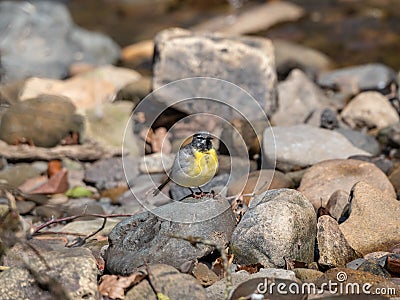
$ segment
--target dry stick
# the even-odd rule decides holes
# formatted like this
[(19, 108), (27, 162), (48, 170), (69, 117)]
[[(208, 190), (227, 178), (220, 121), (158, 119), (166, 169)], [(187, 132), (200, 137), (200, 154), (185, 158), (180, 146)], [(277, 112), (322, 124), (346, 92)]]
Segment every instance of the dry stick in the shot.
[(134, 215), (132, 214), (83, 214), (79, 215), (69, 216), (67, 217), (55, 219), (53, 218), (39, 226), (33, 231), (32, 235), (38, 234), (40, 230), (41, 230), (53, 224), (61, 223), (63, 222), (72, 221), (79, 218), (86, 217), (108, 218), (125, 217), (130, 217)]
[(103, 230), (106, 224), (108, 218), (123, 217), (129, 217), (134, 215), (132, 214), (88, 214), (84, 213), (84, 214), (72, 216), (56, 219), (52, 219), (39, 226), (33, 231), (32, 236), (39, 234), (43, 234), (39, 231), (53, 224), (74, 220), (78, 218), (90, 216), (91, 217), (103, 218), (103, 222), (100, 228), (91, 233), (83, 238), (79, 237), (75, 239), (70, 243), (65, 245), (67, 247), (77, 247), (81, 246), (90, 238), (95, 235), (102, 230)]
[(229, 261), (226, 255), (224, 246), (218, 244), (213, 241), (204, 239), (200, 237), (187, 236), (187, 237), (175, 235), (171, 234), (173, 235), (168, 235), (173, 238), (180, 239), (188, 241), (193, 245), (191, 246), (197, 246), (197, 244), (202, 244), (212, 246), (216, 248), (220, 253), (221, 257), (223, 261), (223, 267), (226, 274), (226, 283), (224, 297), (225, 300), (228, 299), (230, 290), (231, 290), (231, 271), (229, 267)]

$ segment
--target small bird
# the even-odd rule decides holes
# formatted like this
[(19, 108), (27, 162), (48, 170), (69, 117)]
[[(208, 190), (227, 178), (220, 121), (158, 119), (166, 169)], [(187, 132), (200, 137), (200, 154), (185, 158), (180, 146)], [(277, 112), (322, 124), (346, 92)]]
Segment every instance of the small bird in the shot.
[(198, 195), (193, 192), (192, 188), (198, 188), (203, 196), (203, 192), (200, 187), (210, 181), (215, 175), (218, 169), (218, 159), (217, 154), (213, 146), (212, 141), (213, 138), (209, 132), (202, 131), (194, 134), (192, 142), (180, 149), (175, 157), (172, 167), (168, 175), (168, 179), (159, 186), (153, 193), (155, 197), (167, 183), (171, 180), (181, 186), (189, 188), (193, 195)]

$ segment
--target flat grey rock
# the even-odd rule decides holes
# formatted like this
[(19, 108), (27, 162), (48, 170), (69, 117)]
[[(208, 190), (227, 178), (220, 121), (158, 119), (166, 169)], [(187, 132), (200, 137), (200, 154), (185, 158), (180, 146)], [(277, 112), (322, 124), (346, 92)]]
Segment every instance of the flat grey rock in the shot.
[(350, 141), (342, 135), (336, 132), (329, 130), (315, 127), (308, 125), (296, 125), (294, 126), (279, 126), (266, 128), (263, 135), (263, 146), (262, 148), (264, 157), (269, 164), (274, 165), (276, 158), (276, 164), (277, 168), (286, 172), (313, 165), (321, 161), (338, 158), (344, 159), (354, 155), (367, 155), (369, 153), (353, 146)]

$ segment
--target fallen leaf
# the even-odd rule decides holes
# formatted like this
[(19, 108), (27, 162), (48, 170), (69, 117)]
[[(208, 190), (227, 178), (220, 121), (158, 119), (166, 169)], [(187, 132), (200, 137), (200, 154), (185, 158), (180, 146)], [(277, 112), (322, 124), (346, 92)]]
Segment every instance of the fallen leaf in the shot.
[(30, 192), (30, 194), (50, 194), (65, 193), (68, 189), (69, 185), (68, 180), (68, 170), (66, 169), (62, 169), (62, 170), (54, 175), (46, 182), (42, 185), (35, 189)]
[(251, 274), (259, 272), (262, 267), (263, 269), (263, 266), (259, 263), (255, 264), (249, 265), (239, 265), (236, 270), (237, 271), (244, 270)]
[(136, 284), (140, 282), (147, 276), (147, 272), (143, 270), (139, 270), (126, 277), (114, 275), (103, 275), (101, 279), (101, 283), (99, 284), (98, 289), (101, 295), (106, 296), (112, 299), (125, 299), (125, 290)]
[(59, 160), (50, 160), (48, 164), (47, 174), (50, 179), (53, 175), (54, 175), (62, 170), (62, 162)]
[(18, 187), (18, 188), (22, 193), (29, 194), (32, 190), (36, 189), (44, 184), (48, 181), (48, 177), (43, 175), (44, 176), (40, 176), (26, 180), (23, 184)]

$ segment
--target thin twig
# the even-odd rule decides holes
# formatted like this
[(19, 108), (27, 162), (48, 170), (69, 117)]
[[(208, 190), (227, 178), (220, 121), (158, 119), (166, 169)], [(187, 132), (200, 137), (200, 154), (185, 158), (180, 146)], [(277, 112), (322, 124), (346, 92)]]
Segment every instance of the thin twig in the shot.
[(135, 214), (80, 214), (82, 215), (77, 215), (71, 216), (55, 219), (54, 218), (42, 224), (35, 228), (31, 235), (33, 236), (33, 235), (37, 234), (43, 229), (53, 224), (55, 224), (65, 222), (72, 221), (79, 218), (86, 217), (107, 218), (126, 217), (130, 217), (134, 215)]
[(88, 239), (96, 234), (102, 230), (103, 230), (106, 224), (107, 220), (106, 216), (104, 219), (103, 217), (103, 222), (100, 228), (88, 235), (83, 238), (79, 237), (75, 239), (72, 243), (66, 245), (66, 247), (78, 247), (83, 245)]
[(223, 261), (223, 267), (226, 274), (226, 283), (225, 287), (224, 300), (228, 299), (231, 288), (231, 271), (229, 265), (229, 261), (225, 252), (225, 247), (211, 240), (208, 240), (201, 237), (185, 236), (187, 237), (175, 235), (171, 234), (173, 235), (168, 235), (173, 238), (185, 240), (191, 243), (196, 248), (197, 244), (201, 244), (215, 247), (220, 253), (221, 257)]

